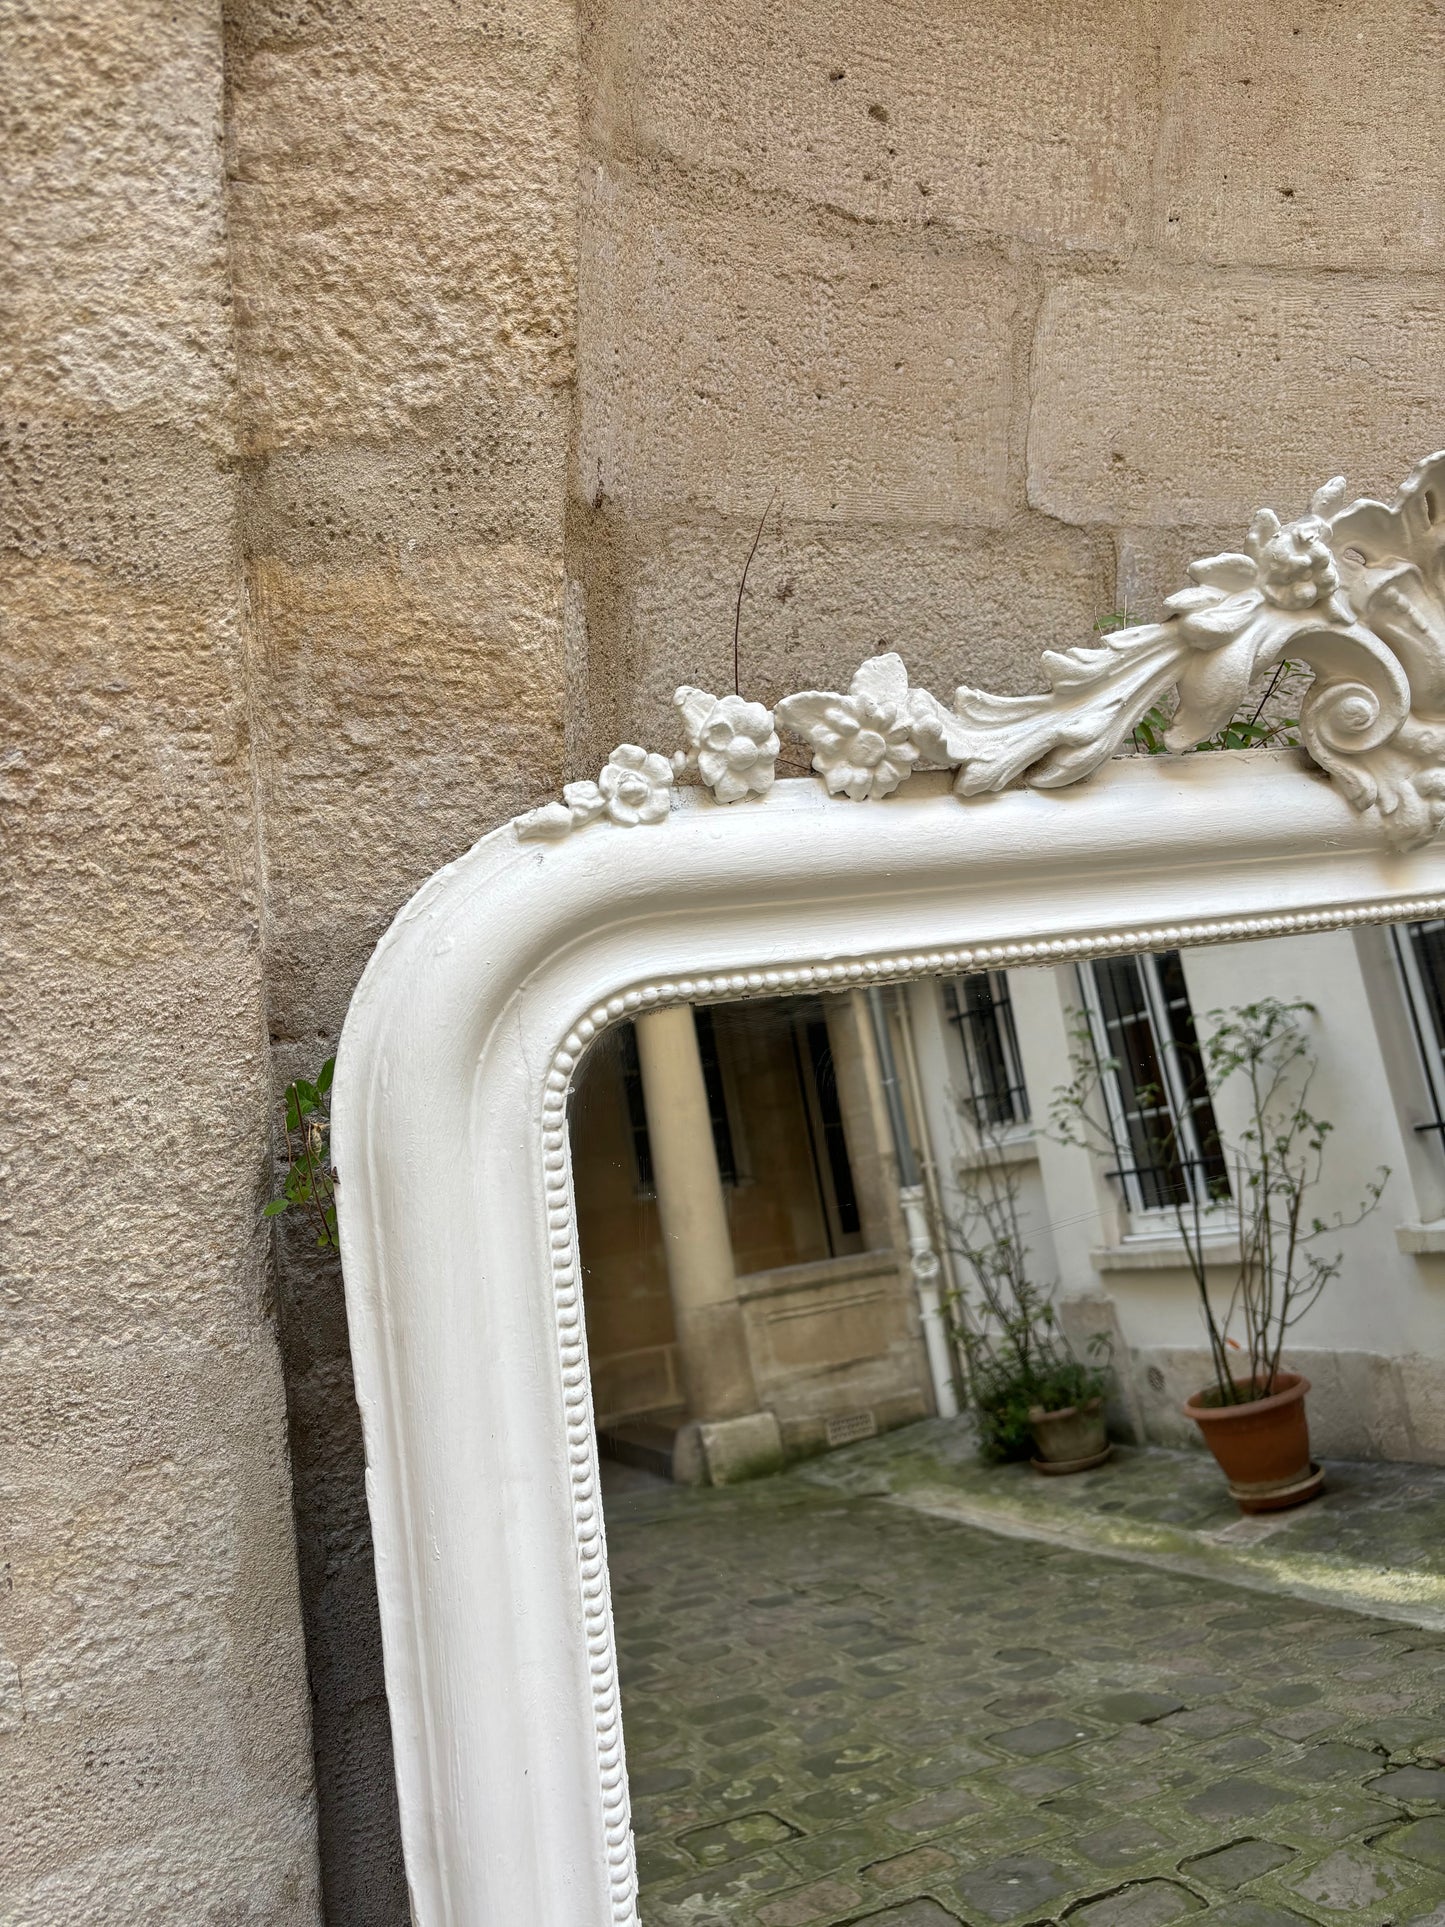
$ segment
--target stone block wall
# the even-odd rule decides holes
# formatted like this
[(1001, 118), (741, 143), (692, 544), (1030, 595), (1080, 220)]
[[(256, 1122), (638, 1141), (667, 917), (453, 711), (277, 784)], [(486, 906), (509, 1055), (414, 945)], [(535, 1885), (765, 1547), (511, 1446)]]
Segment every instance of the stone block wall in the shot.
[[(334, 1048), (351, 992), (378, 937), (419, 883), (491, 827), (561, 785), (567, 725), (562, 546), (575, 334), (576, 27), (569, 0), (293, 6), (235, 0), (227, 7), (229, 215), (244, 483), (242, 541), (255, 708), (255, 759), (266, 886), (263, 957), (274, 1084), (313, 1074)], [(318, 1775), (318, 1826), (326, 1918), (340, 1927), (402, 1927), (409, 1917), (399, 1851), (362, 1456), (338, 1267), (317, 1257), (304, 1224), (283, 1222), (277, 1244), (278, 1331), (287, 1384), (297, 1537)]]
[(408, 1914), (397, 1832), (361, 1456), (339, 1275), (288, 1221), (267, 1234), (278, 1090), (331, 1052), (354, 984), (378, 935), (428, 873), (562, 780), (567, 716), (562, 546), (575, 313), (576, 27), (566, 0), (401, 8), (191, 0), (162, 8), (67, 0), (12, 12), (6, 424), (4, 745), (6, 1053), (3, 1329), (0, 1374), (0, 1767), (6, 1790), (0, 1917), (30, 1927), (231, 1921), (404, 1927)]
[(0, 1917), (18, 1927), (236, 1920), (308, 1927), (319, 1918), (311, 1751), (287, 1460), (284, 1396), (261, 1207), (269, 1191), (271, 1095), (263, 953), (264, 889), (241, 588), (237, 424), (222, 156), (223, 46), (218, 11), (200, 0), (61, 0), (9, 10), (5, 64), (13, 160), (3, 203), (5, 336), (3, 671), (0, 1160)]
[(570, 562), (582, 585), (592, 659), (619, 734), (666, 734), (665, 708), (678, 678), (729, 686), (738, 579), (760, 516), (774, 499), (742, 608), (742, 683), (763, 697), (845, 676), (867, 651), (896, 647), (942, 694), (964, 678), (1015, 691), (1034, 684), (1039, 648), (1081, 641), (1116, 607), (1153, 612), (1191, 556), (1233, 544), (1262, 500), (1292, 509), (1334, 471), (1367, 490), (1387, 488), (1445, 438), (1442, 132), (1422, 110), (1445, 50), (1445, 15), (1429, 0), (1391, 0), (1365, 24), (1318, 0), (1262, 14), (1193, 0), (984, 0), (961, 10), (902, 0), (884, 20), (854, 0), (754, 0), (722, 10), (671, 0), (589, 0), (585, 9), (579, 432)]

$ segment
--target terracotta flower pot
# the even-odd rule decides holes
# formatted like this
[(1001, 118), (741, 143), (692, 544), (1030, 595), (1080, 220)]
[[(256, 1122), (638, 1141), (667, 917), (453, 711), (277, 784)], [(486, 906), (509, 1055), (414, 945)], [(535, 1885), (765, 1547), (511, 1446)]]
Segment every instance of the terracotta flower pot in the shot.
[(1028, 1414), (1036, 1449), (1033, 1465), (1042, 1474), (1060, 1475), (1088, 1469), (1103, 1462), (1110, 1452), (1101, 1400), (1096, 1398), (1081, 1405), (1050, 1412), (1036, 1406)]
[[(1207, 1388), (1186, 1401), (1184, 1411), (1199, 1427), (1243, 1513), (1257, 1513), (1283, 1509), (1313, 1499), (1322, 1487), (1323, 1475), (1311, 1460), (1305, 1399), (1310, 1383), (1298, 1373), (1281, 1371), (1262, 1395), (1248, 1397), (1243, 1403), (1220, 1405), (1214, 1388)], [(1257, 1391), (1259, 1381), (1236, 1382), (1240, 1390)]]

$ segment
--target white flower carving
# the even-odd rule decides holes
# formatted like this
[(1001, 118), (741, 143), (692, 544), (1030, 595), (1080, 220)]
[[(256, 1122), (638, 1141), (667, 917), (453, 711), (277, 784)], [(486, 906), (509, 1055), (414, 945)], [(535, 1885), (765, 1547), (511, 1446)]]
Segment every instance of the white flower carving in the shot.
[(557, 840), (606, 814), (614, 822), (625, 827), (662, 821), (669, 812), (673, 767), (667, 759), (631, 744), (617, 747), (596, 781), (577, 781), (564, 785), (563, 801), (550, 803), (517, 817), (514, 829), (519, 840)]
[(807, 739), (813, 748), (812, 768), (824, 777), (830, 794), (844, 793), (854, 800), (886, 797), (908, 777), (921, 752), (913, 736), (914, 706), (905, 666), (898, 655), (890, 652), (868, 659), (853, 677), (848, 695), (814, 691), (787, 696), (777, 706), (777, 717)]
[(719, 803), (732, 803), (751, 795), (764, 796), (772, 789), (780, 746), (772, 712), (761, 704), (731, 693), (720, 698), (686, 684), (676, 690), (674, 700), (681, 716), (689, 746), (703, 781)]
[(1191, 563), (1188, 572), (1196, 584), (1167, 598), (1165, 606), (1181, 618), (1180, 626), (1193, 645), (1209, 651), (1234, 638), (1267, 606), (1293, 615), (1328, 602), (1340, 585), (1327, 516), (1345, 493), (1343, 478), (1336, 478), (1315, 493), (1309, 514), (1284, 525), (1271, 509), (1259, 509), (1251, 524), (1244, 552), (1228, 552)]
[(601, 799), (601, 806), (613, 822), (625, 827), (662, 822), (669, 814), (673, 776), (672, 764), (667, 758), (632, 744), (622, 744), (615, 749), (600, 773), (597, 786)]

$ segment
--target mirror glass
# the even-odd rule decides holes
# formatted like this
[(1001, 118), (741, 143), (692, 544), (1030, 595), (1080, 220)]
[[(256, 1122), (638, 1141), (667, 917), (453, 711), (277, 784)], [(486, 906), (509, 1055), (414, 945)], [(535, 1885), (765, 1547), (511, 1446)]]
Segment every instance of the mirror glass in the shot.
[[(1084, 1922), (1086, 1927), (1159, 1927), (1199, 1912), (1243, 1923), (1445, 1918), (1445, 1720), (1445, 1086), (1445, 923), (1324, 933), (802, 997), (657, 1011), (598, 1040), (577, 1076), (570, 1130), (645, 1927)], [(1253, 1459), (1239, 1442), (1269, 1419)]]

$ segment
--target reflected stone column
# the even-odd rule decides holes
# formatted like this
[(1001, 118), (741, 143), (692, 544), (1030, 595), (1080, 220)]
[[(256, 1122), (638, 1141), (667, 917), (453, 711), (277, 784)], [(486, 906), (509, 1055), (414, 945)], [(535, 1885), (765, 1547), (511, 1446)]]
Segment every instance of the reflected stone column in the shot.
[(680, 1433), (674, 1455), (674, 1478), (722, 1483), (775, 1467), (782, 1459), (776, 1417), (760, 1411), (739, 1298), (726, 1211), (693, 1012), (687, 1005), (644, 1014), (635, 1026), (653, 1170), (682, 1373), (691, 1423)]

